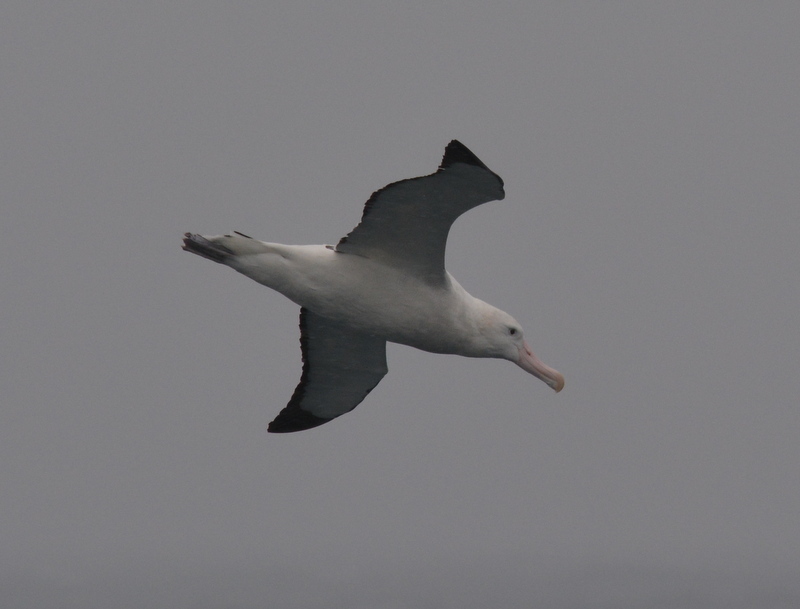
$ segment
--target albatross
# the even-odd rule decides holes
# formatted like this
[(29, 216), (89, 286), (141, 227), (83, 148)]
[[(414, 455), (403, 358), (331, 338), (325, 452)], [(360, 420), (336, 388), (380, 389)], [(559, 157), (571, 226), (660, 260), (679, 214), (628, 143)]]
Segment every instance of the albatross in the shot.
[(268, 426), (269, 433), (295, 432), (319, 426), (356, 408), (387, 373), (386, 342), (395, 342), (430, 352), (480, 358), (508, 359), (558, 392), (565, 386), (562, 374), (542, 362), (528, 346), (519, 323), (512, 316), (469, 294), (444, 268), (446, 241), (451, 225), (463, 213), (483, 203), (504, 199), (504, 181), (456, 139), (448, 144), (438, 170), (431, 175), (398, 181), (375, 192), (366, 203), (360, 224), (336, 245), (287, 245), (259, 241), (241, 233), (210, 237), (185, 232), (182, 249), (228, 266), (287, 297), (300, 306), (300, 338), (303, 366), (301, 379), (288, 404)]

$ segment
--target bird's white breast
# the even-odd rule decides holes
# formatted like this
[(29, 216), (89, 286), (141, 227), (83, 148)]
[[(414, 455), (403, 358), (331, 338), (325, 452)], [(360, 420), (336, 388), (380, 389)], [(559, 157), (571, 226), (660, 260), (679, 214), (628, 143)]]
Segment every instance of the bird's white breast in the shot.
[(470, 323), (468, 308), (474, 299), (448, 274), (444, 285), (431, 285), (405, 271), (361, 256), (336, 252), (323, 245), (292, 246), (266, 243), (267, 252), (239, 257), (232, 266), (256, 281), (281, 293), (296, 303), (320, 315), (345, 323), (357, 331), (382, 336), (387, 340), (434, 352), (456, 353), (463, 349), (465, 325)]

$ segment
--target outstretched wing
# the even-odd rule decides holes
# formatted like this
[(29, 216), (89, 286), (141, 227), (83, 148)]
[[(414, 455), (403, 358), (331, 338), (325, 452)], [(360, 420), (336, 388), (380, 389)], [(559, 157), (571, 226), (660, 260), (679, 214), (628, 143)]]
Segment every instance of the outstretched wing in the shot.
[(301, 380), (288, 404), (270, 424), (268, 432), (281, 433), (294, 432), (318, 426), (354, 409), (379, 382), (388, 371), (386, 360), (386, 341), (369, 335), (358, 333), (301, 307), (300, 321), (303, 368)]
[(432, 283), (443, 281), (445, 274), (444, 264), (446, 241), (451, 225), (461, 214), (483, 203), (504, 198), (503, 181), (460, 142), (453, 140), (448, 145), (438, 171), (431, 175), (395, 182), (374, 193), (366, 203), (360, 224), (336, 245), (336, 251), (355, 254), (380, 260), (395, 267), (404, 268)]

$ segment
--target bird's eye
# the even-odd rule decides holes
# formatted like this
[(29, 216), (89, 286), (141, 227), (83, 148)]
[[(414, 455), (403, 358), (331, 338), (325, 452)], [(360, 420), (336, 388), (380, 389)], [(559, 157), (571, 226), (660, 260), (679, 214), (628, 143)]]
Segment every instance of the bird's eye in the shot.
[(515, 335), (517, 331), (516, 328), (512, 328), (514, 327), (510, 328), (509, 327), (509, 331), (510, 335)]

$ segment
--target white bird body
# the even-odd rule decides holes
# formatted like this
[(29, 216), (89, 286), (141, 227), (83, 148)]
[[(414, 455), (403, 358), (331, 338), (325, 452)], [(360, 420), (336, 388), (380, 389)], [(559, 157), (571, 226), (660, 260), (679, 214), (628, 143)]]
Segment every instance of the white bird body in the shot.
[(304, 363), (303, 376), (289, 404), (270, 425), (270, 431), (287, 432), (314, 427), (352, 410), (386, 374), (385, 345), (387, 341), (408, 345), (428, 352), (509, 359), (560, 392), (564, 382), (562, 375), (539, 360), (525, 342), (520, 325), (510, 315), (470, 295), (444, 268), (444, 250), (450, 226), (461, 213), (479, 204), (503, 197), (502, 180), (456, 140), (449, 144), (439, 170), (433, 175), (396, 182), (375, 193), (368, 201), (360, 225), (336, 245), (288, 245), (262, 242), (240, 234), (207, 237), (186, 233), (184, 249), (223, 264), (286, 296), (301, 307), (301, 342)]
[[(473, 297), (447, 272), (445, 286), (432, 286), (404, 270), (384, 265), (371, 259), (355, 255), (343, 255), (324, 245), (288, 245), (267, 243), (235, 235), (208, 238), (235, 252), (264, 248), (261, 253), (239, 255), (230, 262), (231, 267), (259, 283), (279, 292), (297, 304), (327, 318), (340, 322), (357, 331), (382, 337), (387, 341), (403, 344), (434, 353), (453, 353), (482, 357), (475, 349), (470, 349), (470, 341), (485, 309), (493, 307)], [(374, 285), (382, 285), (382, 290), (375, 290)], [(406, 298), (413, 293), (414, 299)]]

